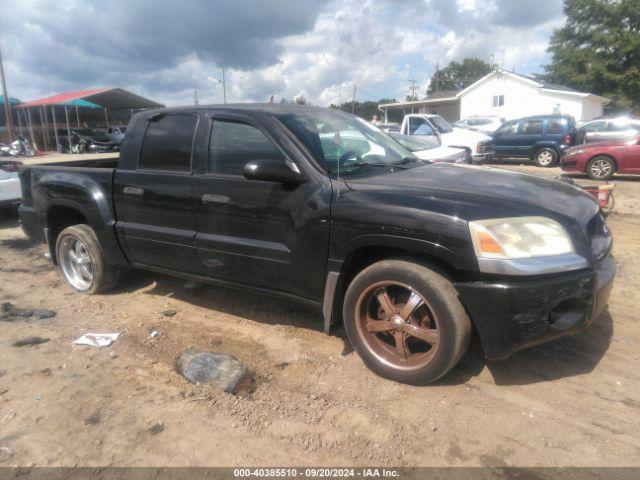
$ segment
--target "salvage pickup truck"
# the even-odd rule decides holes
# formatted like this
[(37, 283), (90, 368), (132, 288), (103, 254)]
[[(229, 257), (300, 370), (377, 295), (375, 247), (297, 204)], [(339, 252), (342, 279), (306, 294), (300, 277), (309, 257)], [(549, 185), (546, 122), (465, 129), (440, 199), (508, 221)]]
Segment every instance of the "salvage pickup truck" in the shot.
[(133, 267), (231, 287), (238, 287), (308, 303), (322, 309), (326, 333), (342, 321), (349, 339), (367, 366), (379, 375), (410, 384), (431, 383), (449, 371), (464, 354), (475, 326), (488, 359), (502, 359), (523, 348), (584, 329), (604, 310), (615, 273), (610, 233), (595, 199), (574, 186), (533, 176), (482, 167), (422, 162), (387, 134), (358, 118), (335, 110), (288, 105), (227, 105), (146, 111), (133, 116), (118, 159), (21, 167), (23, 199), (19, 212), (23, 229), (31, 238), (48, 243), (51, 258), (72, 288), (93, 295), (114, 287), (122, 270)]

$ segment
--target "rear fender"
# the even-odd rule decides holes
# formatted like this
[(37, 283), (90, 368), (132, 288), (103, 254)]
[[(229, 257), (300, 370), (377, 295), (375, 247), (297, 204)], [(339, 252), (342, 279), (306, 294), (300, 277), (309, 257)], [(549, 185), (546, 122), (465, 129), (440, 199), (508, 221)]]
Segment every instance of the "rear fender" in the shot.
[(32, 191), (34, 206), (40, 217), (40, 222), (44, 229), (47, 242), (51, 251), (55, 250), (55, 234), (51, 231), (50, 218), (50, 212), (56, 207), (66, 207), (77, 211), (85, 218), (88, 225), (93, 228), (103, 249), (107, 262), (114, 265), (128, 265), (128, 261), (123, 255), (116, 237), (115, 228), (115, 217), (112, 206), (111, 189), (111, 172), (95, 172), (101, 175), (96, 179), (89, 175), (82, 175), (77, 172), (57, 172), (53, 171), (44, 173), (37, 181)]

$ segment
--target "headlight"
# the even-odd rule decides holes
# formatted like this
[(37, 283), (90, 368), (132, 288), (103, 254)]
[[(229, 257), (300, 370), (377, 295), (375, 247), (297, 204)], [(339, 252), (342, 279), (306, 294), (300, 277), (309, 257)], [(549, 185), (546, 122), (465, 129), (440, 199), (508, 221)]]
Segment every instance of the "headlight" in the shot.
[(577, 149), (573, 150), (570, 150), (566, 151), (565, 156), (566, 157), (582, 154), (586, 152), (586, 149)]
[(473, 221), (468, 223), (475, 251), (478, 258), (510, 259), (518, 259), (558, 255), (574, 252), (572, 241), (564, 228), (556, 221), (543, 217), (513, 217)]

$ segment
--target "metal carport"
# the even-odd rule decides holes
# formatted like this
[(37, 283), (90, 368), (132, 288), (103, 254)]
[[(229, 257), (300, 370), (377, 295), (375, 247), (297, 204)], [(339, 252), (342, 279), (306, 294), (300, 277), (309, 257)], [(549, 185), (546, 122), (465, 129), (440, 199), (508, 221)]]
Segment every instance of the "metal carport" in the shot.
[(79, 114), (78, 107), (97, 108), (104, 108), (106, 122), (109, 126), (108, 110), (134, 110), (154, 108), (160, 108), (164, 105), (117, 87), (106, 87), (97, 89), (74, 91), (61, 93), (48, 97), (24, 103), (17, 106), (18, 109), (27, 110), (29, 127), (32, 142), (35, 144), (31, 119), (31, 108), (40, 108), (41, 123), (43, 127), (47, 116), (46, 107), (50, 107), (53, 119), (56, 142), (56, 148), (60, 149), (59, 144), (54, 107), (59, 106), (64, 106), (66, 124), (69, 142), (71, 138), (69, 118), (69, 107), (76, 109), (76, 114), (79, 122)]

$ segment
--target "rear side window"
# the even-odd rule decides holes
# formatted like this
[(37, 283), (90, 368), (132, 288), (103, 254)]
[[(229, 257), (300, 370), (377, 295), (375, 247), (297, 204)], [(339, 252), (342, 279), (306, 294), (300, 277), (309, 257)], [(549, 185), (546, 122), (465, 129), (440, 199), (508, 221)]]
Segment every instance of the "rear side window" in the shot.
[(625, 131), (630, 129), (631, 127), (629, 123), (617, 122), (609, 122), (607, 130), (610, 131)]
[(252, 160), (267, 159), (284, 159), (283, 153), (258, 129), (250, 125), (237, 122), (214, 120), (210, 139), (208, 172), (229, 175), (242, 175), (244, 166)]
[(191, 158), (193, 141), (197, 120), (196, 115), (182, 114), (164, 116), (156, 120), (149, 122), (143, 141), (138, 165), (138, 169), (149, 169), (154, 170), (188, 172), (191, 168)]
[(549, 119), (547, 122), (547, 133), (550, 134), (563, 134), (564, 132), (564, 121), (559, 119)]
[(521, 131), (522, 134), (528, 134), (532, 135), (537, 134), (542, 134), (543, 127), (542, 129), (543, 124), (542, 120), (527, 120), (522, 122), (522, 126)]

